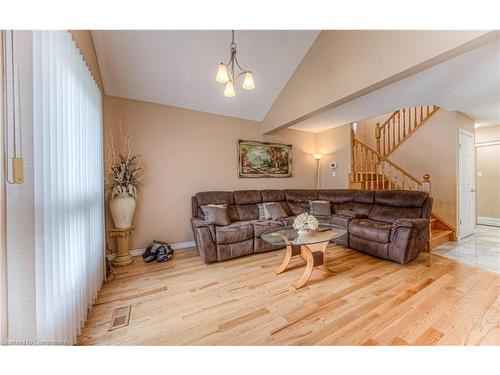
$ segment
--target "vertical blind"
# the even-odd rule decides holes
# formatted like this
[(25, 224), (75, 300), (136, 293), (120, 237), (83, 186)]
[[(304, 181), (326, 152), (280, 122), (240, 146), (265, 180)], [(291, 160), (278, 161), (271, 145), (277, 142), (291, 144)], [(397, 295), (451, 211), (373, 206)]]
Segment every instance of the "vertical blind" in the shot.
[(67, 344), (74, 343), (84, 322), (86, 314), (96, 296), (104, 278), (104, 238), (102, 100), (101, 93), (76, 45), (68, 31), (33, 31), (33, 117), (34, 139), (34, 169), (36, 261), (36, 318), (38, 339)]

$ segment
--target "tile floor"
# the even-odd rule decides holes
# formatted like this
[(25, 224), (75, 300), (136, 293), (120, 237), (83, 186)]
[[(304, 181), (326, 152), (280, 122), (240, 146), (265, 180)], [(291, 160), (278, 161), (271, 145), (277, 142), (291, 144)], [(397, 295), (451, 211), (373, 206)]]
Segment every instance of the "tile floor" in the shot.
[(463, 239), (459, 242), (449, 242), (433, 249), (431, 252), (463, 263), (464, 263), (490, 271), (495, 272), (500, 274), (500, 227), (478, 225), (474, 234)]

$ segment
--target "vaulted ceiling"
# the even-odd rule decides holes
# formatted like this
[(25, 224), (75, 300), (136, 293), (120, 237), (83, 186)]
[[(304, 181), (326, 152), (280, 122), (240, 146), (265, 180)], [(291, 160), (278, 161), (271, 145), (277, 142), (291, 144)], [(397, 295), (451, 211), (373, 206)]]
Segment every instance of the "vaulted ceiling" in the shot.
[(292, 126), (293, 129), (315, 132), (319, 132), (351, 122), (367, 119), (405, 107), (435, 104), (448, 111), (459, 111), (474, 119), (478, 125), (487, 125), (500, 124), (500, 40), (496, 40), (430, 68), (353, 100)]
[(105, 94), (115, 96), (247, 119), (261, 121), (302, 59), (318, 35), (320, 31), (236, 31), (236, 39), (239, 61), (243, 67), (254, 72), (256, 88), (250, 91), (241, 88), (241, 80), (236, 86), (236, 97), (228, 98), (223, 95), (224, 85), (215, 81), (217, 66), (220, 62), (228, 63), (231, 31), (106, 31), (92, 31), (104, 86)]

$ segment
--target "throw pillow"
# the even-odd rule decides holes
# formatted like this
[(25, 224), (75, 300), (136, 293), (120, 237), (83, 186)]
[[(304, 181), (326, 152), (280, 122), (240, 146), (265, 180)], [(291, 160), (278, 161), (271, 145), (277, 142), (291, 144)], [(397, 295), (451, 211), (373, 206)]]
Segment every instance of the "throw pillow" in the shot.
[(268, 212), (266, 217), (266, 210), (264, 208), (264, 204), (260, 203), (258, 204), (257, 204), (259, 211), (259, 220), (269, 220), (270, 218)]
[(310, 209), (310, 214), (314, 216), (327, 216), (331, 215), (331, 205), (329, 201), (325, 201), (318, 200), (314, 201), (309, 201)]
[(230, 222), (227, 211), (227, 205), (223, 204), (223, 205), (208, 204), (210, 205), (200, 206), (204, 214), (204, 220), (210, 222), (215, 225), (229, 225)]
[(268, 215), (273, 220), (277, 220), (288, 216), (280, 203), (276, 202), (271, 202), (273, 203), (265, 203), (264, 206), (264, 210), (267, 211)]

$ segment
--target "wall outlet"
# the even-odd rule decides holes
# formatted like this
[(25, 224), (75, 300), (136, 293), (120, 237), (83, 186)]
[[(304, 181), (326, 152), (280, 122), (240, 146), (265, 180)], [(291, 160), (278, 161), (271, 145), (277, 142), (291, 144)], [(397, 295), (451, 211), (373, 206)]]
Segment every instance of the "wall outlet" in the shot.
[(336, 171), (332, 171), (332, 177), (336, 177)]

